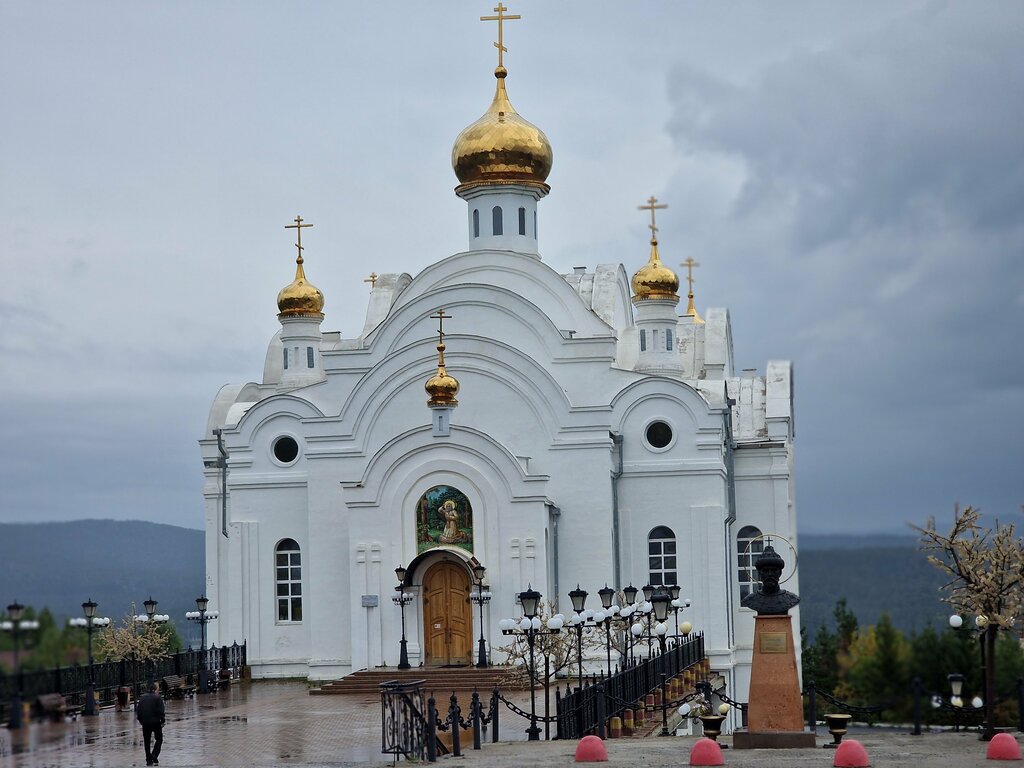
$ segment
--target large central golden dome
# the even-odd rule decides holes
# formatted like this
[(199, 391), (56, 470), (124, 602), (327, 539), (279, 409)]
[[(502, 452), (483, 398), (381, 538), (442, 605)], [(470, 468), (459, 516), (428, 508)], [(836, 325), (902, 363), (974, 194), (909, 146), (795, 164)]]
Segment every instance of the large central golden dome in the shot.
[(497, 82), (496, 92), (491, 105), (484, 115), (462, 131), (455, 141), (452, 152), (452, 166), (461, 184), (456, 191), (484, 184), (524, 184), (541, 187), (545, 194), (550, 190), (545, 182), (552, 166), (553, 155), (550, 143), (544, 133), (517, 113), (508, 99), (505, 87), (506, 69), (500, 65), (495, 71)]
[(279, 317), (308, 316), (323, 318), (324, 297), (321, 291), (307, 280), (304, 273), (302, 257), (300, 253), (296, 261), (296, 273), (294, 281), (280, 291), (277, 298)]

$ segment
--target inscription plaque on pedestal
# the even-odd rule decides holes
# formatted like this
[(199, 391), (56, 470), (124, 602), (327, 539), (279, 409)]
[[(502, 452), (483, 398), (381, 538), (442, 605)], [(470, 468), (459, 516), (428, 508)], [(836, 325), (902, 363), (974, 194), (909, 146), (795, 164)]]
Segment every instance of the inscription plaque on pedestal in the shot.
[(764, 654), (783, 654), (787, 652), (787, 634), (784, 632), (764, 632), (759, 637), (759, 645), (758, 652)]

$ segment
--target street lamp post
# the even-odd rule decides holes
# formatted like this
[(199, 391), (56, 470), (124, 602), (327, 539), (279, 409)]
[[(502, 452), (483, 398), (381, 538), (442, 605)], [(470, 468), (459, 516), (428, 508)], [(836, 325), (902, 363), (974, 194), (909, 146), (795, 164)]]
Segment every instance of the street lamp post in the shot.
[(487, 660), (484, 629), (484, 605), (491, 600), (491, 593), (486, 590), (483, 582), (486, 571), (484, 566), (478, 563), (472, 569), (474, 577), (477, 583), (477, 589), (475, 593), (471, 594), (470, 599), (479, 606), (480, 624), (480, 635), (478, 643), (478, 660), (476, 666), (481, 669), (489, 666)]
[(681, 586), (676, 583), (667, 587), (671, 602), (670, 604), (673, 610), (675, 627), (675, 635), (678, 637), (680, 633), (679, 626), (678, 612), (681, 605), (679, 598), (681, 591)]
[(582, 637), (585, 620), (583, 616), (585, 608), (585, 604), (588, 593), (577, 584), (576, 589), (569, 592), (569, 596), (575, 614), (573, 622), (576, 631), (577, 641), (578, 671), (578, 686), (582, 688), (583, 667), (582, 666)]
[[(167, 623), (171, 617), (165, 614), (156, 614), (156, 608), (159, 603), (150, 596), (147, 600), (143, 602), (145, 613), (135, 617), (135, 621), (136, 625), (142, 625), (147, 627), (155, 625), (161, 625)], [(155, 662), (150, 656), (147, 660), (147, 686), (155, 683)]]
[(25, 606), (15, 601), (6, 607), (9, 620), (0, 623), (0, 628), (12, 633), (14, 649), (14, 673), (16, 681), (11, 701), (11, 712), (8, 725), (9, 730), (19, 729), (22, 724), (22, 709), (23, 681), (20, 664), (19, 654), (22, 631), (39, 629), (39, 621), (22, 619)]
[(644, 599), (643, 611), (647, 619), (646, 624), (648, 652), (649, 657), (653, 655), (653, 640), (651, 616), (653, 607), (652, 600), (655, 590), (654, 586), (649, 583), (642, 588)]
[(99, 617), (95, 615), (98, 604), (90, 599), (82, 604), (84, 618), (71, 618), (68, 625), (85, 628), (87, 635), (88, 676), (87, 680), (83, 716), (93, 716), (97, 714), (96, 708), (92, 642), (93, 632), (98, 628), (110, 625), (110, 619), (106, 617)]
[(668, 630), (666, 622), (671, 598), (667, 592), (662, 589), (658, 589), (653, 595), (651, 600), (653, 608), (654, 617), (658, 623), (655, 628), (655, 634), (657, 635), (662, 653), (666, 652), (666, 635)]
[(607, 670), (608, 677), (611, 677), (611, 652), (610, 631), (611, 623), (616, 612), (613, 609), (613, 599), (615, 591), (606, 584), (604, 588), (598, 590), (598, 594), (601, 600), (603, 611), (603, 622), (605, 626), (606, 634)]
[[(983, 704), (985, 712), (984, 727), (980, 738), (984, 741), (990, 741), (995, 734), (994, 712), (995, 702), (995, 695), (994, 654), (996, 637), (1000, 625), (990, 621), (987, 616), (980, 614), (974, 618), (975, 630), (978, 634), (980, 653), (982, 688), (984, 692)], [(949, 617), (949, 624), (954, 629), (960, 629), (963, 625), (963, 619), (959, 614), (954, 614)], [(949, 676), (951, 685), (954, 685), (953, 674)], [(963, 676), (957, 675), (960, 679), (960, 686), (962, 686)], [(954, 697), (959, 698), (959, 694), (955, 692)]]
[(531, 725), (527, 730), (528, 740), (539, 740), (540, 729), (537, 725), (535, 699), (535, 692), (536, 680), (534, 650), (535, 632), (539, 627), (534, 626), (534, 621), (539, 622), (537, 616), (539, 604), (542, 594), (532, 588), (529, 584), (528, 589), (519, 595), (524, 614), (523, 624), (529, 626), (521, 626), (526, 632), (527, 641), (529, 650), (529, 669), (531, 689)]
[(411, 668), (408, 657), (406, 631), (405, 607), (412, 601), (413, 597), (405, 593), (407, 570), (405, 567), (400, 565), (395, 570), (399, 583), (395, 589), (399, 594), (392, 597), (392, 602), (400, 607), (401, 615), (401, 629), (399, 669), (403, 670)]
[(186, 612), (186, 619), (197, 622), (201, 628), (201, 660), (199, 672), (199, 693), (209, 693), (209, 683), (208, 656), (206, 649), (206, 627), (209, 622), (218, 618), (218, 613), (214, 611), (207, 611), (209, 600), (204, 595), (196, 598), (197, 612)]

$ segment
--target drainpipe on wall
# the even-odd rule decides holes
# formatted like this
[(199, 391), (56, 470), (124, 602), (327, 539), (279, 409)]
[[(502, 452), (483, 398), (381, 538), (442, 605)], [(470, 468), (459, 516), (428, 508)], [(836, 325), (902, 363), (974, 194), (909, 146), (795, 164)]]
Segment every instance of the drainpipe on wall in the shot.
[(560, 517), (561, 511), (559, 507), (551, 503), (546, 503), (549, 516), (551, 535), (551, 542), (552, 560), (551, 569), (553, 584), (552, 582), (553, 605), (557, 608), (558, 597), (559, 593), (559, 550), (558, 521)]
[(212, 430), (217, 439), (217, 445), (220, 455), (217, 460), (217, 465), (221, 471), (221, 503), (222, 535), (226, 538), (228, 537), (227, 520), (227, 462), (228, 454), (223, 444), (222, 431), (219, 427)]
[(732, 409), (736, 403), (735, 399), (727, 398), (727, 407), (723, 417), (725, 436), (724, 446), (725, 450), (725, 463), (727, 475), (727, 515), (725, 521), (725, 561), (727, 568), (728, 588), (726, 592), (727, 606), (728, 635), (731, 646), (735, 646), (735, 639), (733, 586), (735, 582), (735, 574), (732, 567), (734, 554), (732, 531), (732, 525), (736, 519), (735, 471), (734, 460), (735, 444), (731, 429)]
[(623, 438), (621, 434), (610, 432), (616, 459), (616, 467), (611, 474), (612, 502), (612, 537), (613, 559), (613, 583), (618, 585), (622, 583), (621, 577), (620, 532), (618, 493), (618, 481), (623, 471), (623, 461), (622, 452)]

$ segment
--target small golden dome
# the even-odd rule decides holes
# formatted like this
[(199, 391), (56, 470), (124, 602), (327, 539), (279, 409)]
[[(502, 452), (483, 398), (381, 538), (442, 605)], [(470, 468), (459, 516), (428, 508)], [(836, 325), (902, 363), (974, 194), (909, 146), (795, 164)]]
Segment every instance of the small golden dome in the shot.
[(676, 274), (661, 261), (658, 253), (657, 240), (651, 239), (651, 254), (648, 262), (633, 275), (632, 280), (633, 300), (668, 299), (679, 300), (678, 292), (679, 280)]
[(500, 65), (495, 71), (497, 82), (496, 92), (491, 105), (484, 115), (462, 131), (455, 141), (452, 152), (452, 166), (461, 184), (456, 191), (484, 184), (524, 184), (541, 187), (545, 194), (550, 190), (545, 181), (552, 167), (553, 155), (551, 145), (543, 132), (518, 114), (509, 101), (505, 87), (506, 69)]
[(303, 261), (301, 253), (296, 260), (296, 273), (294, 281), (279, 292), (277, 299), (277, 303), (279, 310), (278, 318), (297, 316), (311, 316), (323, 318), (322, 310), (324, 305), (324, 297), (321, 291), (306, 280), (303, 268)]
[(425, 382), (425, 389), (429, 396), (427, 403), (429, 407), (454, 407), (458, 405), (456, 397), (460, 387), (459, 382), (445, 371), (443, 354), (446, 347), (443, 343), (436, 346), (439, 356), (437, 374)]

